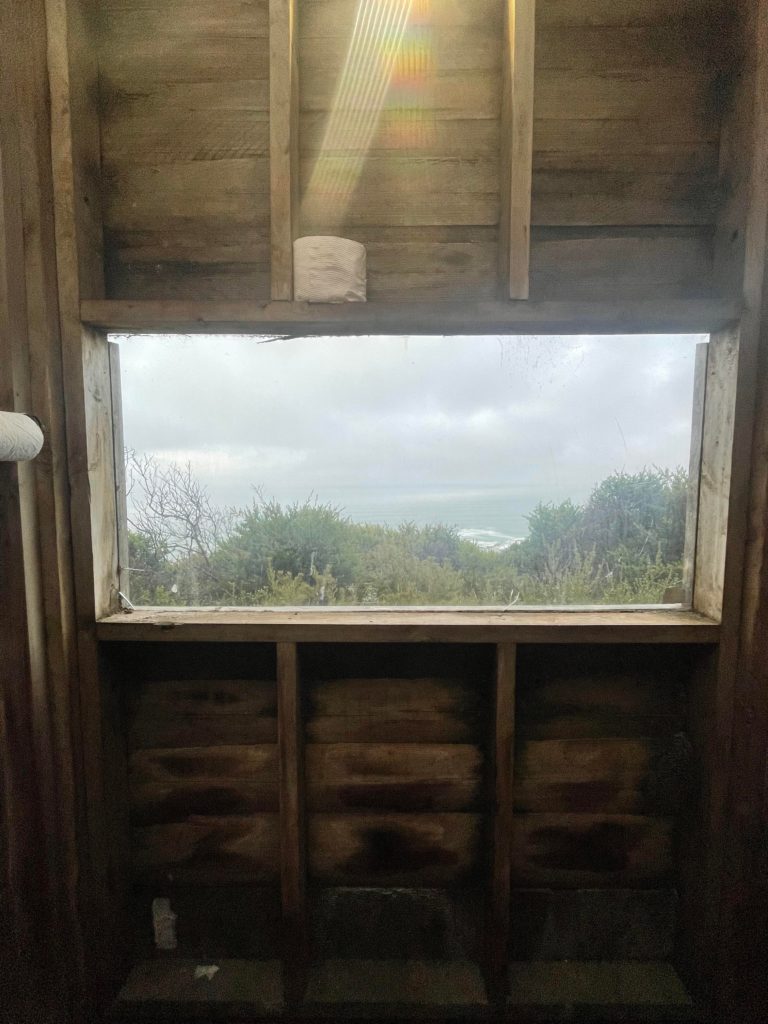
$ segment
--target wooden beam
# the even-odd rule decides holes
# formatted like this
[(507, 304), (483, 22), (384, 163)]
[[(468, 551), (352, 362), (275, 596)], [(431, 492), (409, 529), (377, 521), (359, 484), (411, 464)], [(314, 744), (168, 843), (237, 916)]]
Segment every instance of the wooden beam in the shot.
[(293, 296), (293, 242), (297, 235), (299, 167), (298, 154), (298, 115), (297, 0), (269, 0), (270, 32), (270, 164), (271, 196), (271, 296), (273, 300), (291, 300)]
[(510, 906), (512, 842), (515, 704), (516, 644), (505, 643), (497, 645), (496, 658), (494, 737), (494, 797), (491, 884), (489, 987), (493, 997), (500, 1000), (506, 997), (507, 976), (510, 953)]
[(739, 446), (735, 445), (735, 417), (740, 354), (739, 331), (717, 332), (708, 345), (702, 436), (695, 567), (693, 575), (693, 608), (718, 621), (723, 612), (726, 551), (739, 511), (737, 503), (732, 506), (732, 465), (739, 461), (745, 461), (741, 452), (741, 444), (749, 439), (741, 437)]
[(683, 557), (683, 603), (687, 606), (692, 606), (697, 541), (704, 417), (707, 374), (708, 344), (702, 343), (697, 346), (695, 360), (691, 438), (686, 508), (684, 552)]
[(535, 48), (535, 0), (507, 0), (505, 18), (503, 85), (501, 129), (501, 179), (500, 265), (504, 297), (525, 301), (529, 293), (530, 236), (533, 147), (534, 54)]
[(231, 333), (290, 337), (404, 333), (411, 335), (443, 333), (456, 335), (517, 334), (549, 334), (710, 333), (737, 323), (741, 308), (738, 302), (703, 300), (569, 302), (377, 303), (334, 305), (282, 302), (234, 302), (98, 300), (81, 303), (82, 322), (105, 330), (132, 333)]
[(120, 868), (127, 837), (116, 827), (112, 810), (118, 798), (107, 784), (107, 762), (118, 741), (106, 705), (95, 633), (95, 618), (117, 608), (117, 552), (109, 352), (105, 337), (80, 322), (79, 310), (81, 299), (104, 296), (97, 67), (95, 37), (98, 20), (98, 0), (44, 0), (46, 19), (56, 267), (63, 397), (66, 414), (66, 460), (69, 488), (68, 516), (72, 539), (74, 606), (78, 669), (73, 691), (75, 744), (82, 775), (83, 826), (80, 833), (83, 852), (78, 881), (86, 949), (94, 951), (88, 962), (89, 1016), (96, 1018), (109, 997), (121, 968), (119, 947), (120, 911), (127, 879)]
[(278, 723), (280, 814), (281, 880), (284, 938), (283, 958), (286, 998), (290, 1005), (301, 1003), (305, 986), (308, 960), (308, 927), (306, 893), (306, 834), (304, 788), (302, 721), (297, 647), (295, 643), (281, 642), (277, 646)]
[(308, 609), (140, 609), (128, 614), (118, 614), (101, 620), (96, 629), (101, 640), (240, 642), (339, 642), (554, 643), (715, 643), (719, 635), (718, 625), (700, 615), (672, 610), (646, 611), (527, 611), (503, 612), (443, 609), (410, 611), (368, 610), (317, 611)]

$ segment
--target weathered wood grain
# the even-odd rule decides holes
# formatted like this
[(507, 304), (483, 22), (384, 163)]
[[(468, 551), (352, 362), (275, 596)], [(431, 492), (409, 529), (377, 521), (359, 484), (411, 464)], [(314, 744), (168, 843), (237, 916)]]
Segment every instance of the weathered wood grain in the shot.
[(506, 993), (506, 974), (509, 955), (510, 928), (511, 845), (513, 830), (513, 814), (515, 755), (515, 718), (517, 647), (513, 644), (499, 644), (496, 649), (496, 668), (494, 702), (493, 755), (493, 792), (492, 847), (490, 871), (488, 930), (488, 955), (487, 966), (490, 990), (495, 998), (503, 998)]
[(515, 772), (514, 804), (516, 811), (653, 814), (670, 814), (679, 810), (683, 800), (690, 796), (692, 750), (684, 734), (668, 738), (527, 740), (519, 743)]
[(673, 870), (673, 819), (629, 815), (554, 813), (515, 814), (512, 847), (512, 885), (554, 888), (657, 886), (671, 879)]
[(502, 94), (501, 121), (502, 144), (499, 177), (501, 206), (500, 213), (499, 254), (500, 297), (520, 300), (527, 299), (529, 294), (532, 170), (535, 39), (535, 0), (507, 0), (504, 6), (504, 42), (501, 81)]
[(131, 817), (135, 826), (183, 821), (190, 816), (210, 815), (217, 817), (279, 810), (277, 747), (274, 743), (249, 746), (195, 747), (184, 749), (155, 749), (133, 751), (129, 761), (129, 774)]
[(142, 881), (174, 881), (185, 884), (200, 883), (251, 883), (274, 882), (280, 874), (280, 836), (278, 815), (265, 813), (239, 817), (191, 817), (183, 822), (133, 828), (133, 859), (135, 875)]
[(298, 7), (297, 0), (269, 0), (270, 158), (271, 299), (290, 301), (293, 297), (293, 243), (298, 234), (299, 168), (298, 112), (299, 108), (299, 70), (297, 33)]
[(306, 779), (308, 808), (312, 811), (398, 810), (403, 811), (459, 811), (476, 809), (481, 802), (483, 755), (479, 748), (470, 744), (400, 743), (364, 743), (309, 743), (306, 752)]
[(570, 27), (585, 25), (615, 26), (619, 27), (667, 24), (683, 19), (706, 19), (722, 10), (723, 0), (677, 0), (671, 5), (668, 0), (624, 0), (619, 4), (611, 0), (540, 0), (538, 14), (541, 25), (566, 25)]
[(309, 873), (312, 880), (328, 884), (389, 886), (441, 886), (467, 882), (478, 869), (481, 845), (482, 819), (479, 815), (460, 813), (428, 813), (412, 814), (396, 813), (341, 815), (315, 813), (309, 816)]
[(719, 620), (723, 609), (723, 591), (731, 509), (731, 485), (736, 407), (737, 375), (739, 371), (739, 339), (737, 331), (716, 335), (710, 341), (707, 361), (699, 493), (697, 538), (694, 577), (693, 606)]
[[(670, 610), (634, 611), (579, 610), (551, 612), (526, 611), (511, 613), (431, 610), (415, 612), (313, 612), (309, 610), (274, 612), (251, 609), (159, 609), (107, 617), (97, 624), (98, 638), (114, 642), (139, 640), (151, 643), (232, 642), (269, 643), (289, 639), (305, 643), (420, 643), (475, 644), (515, 641), (522, 644), (604, 645), (612, 646), (715, 644), (719, 638), (719, 625), (696, 613)], [(199, 332), (206, 330), (200, 321), (191, 320)], [(353, 736), (311, 737), (348, 740)], [(403, 735), (375, 738), (398, 741)], [(442, 739), (435, 735), (420, 737), (426, 741)]]
[(560, 298), (587, 299), (608, 293), (639, 299), (650, 294), (663, 298), (706, 296), (713, 292), (713, 241), (711, 229), (707, 227), (649, 228), (533, 228), (531, 246), (531, 294), (538, 298)]
[(307, 842), (303, 728), (300, 692), (300, 675), (297, 644), (282, 643), (277, 646), (279, 775), (280, 793), (280, 867), (284, 938), (283, 952), (287, 997), (290, 1003), (300, 1004), (306, 983), (305, 974), (309, 951), (307, 904)]
[(519, 737), (524, 740), (640, 737), (669, 736), (681, 731), (685, 726), (687, 668), (675, 658), (653, 658), (636, 651), (630, 654), (591, 650), (583, 653), (559, 654), (550, 648), (538, 651), (531, 649), (522, 653), (518, 691), (517, 729)]
[(253, 743), (273, 743), (277, 741), (277, 695), (275, 682), (259, 680), (165, 680), (143, 681), (132, 688), (128, 697), (130, 744), (135, 748), (220, 746)]
[(483, 709), (481, 693), (464, 680), (434, 679), (342, 679), (308, 683), (307, 690), (308, 709), (306, 722), (307, 738), (315, 742), (435, 743), (470, 742), (481, 734)]

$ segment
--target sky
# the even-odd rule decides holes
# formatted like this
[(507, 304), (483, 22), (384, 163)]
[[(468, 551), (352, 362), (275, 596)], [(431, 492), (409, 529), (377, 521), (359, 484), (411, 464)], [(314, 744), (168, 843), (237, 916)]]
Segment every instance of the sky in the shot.
[(688, 465), (695, 344), (707, 338), (656, 335), (625, 337), (419, 337), (325, 338), (277, 340), (223, 336), (119, 336), (126, 445), (138, 452), (154, 454), (161, 462), (189, 462), (217, 504), (245, 505), (259, 492), (284, 502), (315, 497), (345, 506), (357, 518), (385, 519), (396, 511), (366, 515), (365, 493), (399, 493), (399, 508), (446, 505), (474, 494), (479, 503), (466, 515), (479, 519), (471, 525), (499, 528), (489, 507), (485, 523), (479, 507), (494, 494), (515, 505), (517, 521), (539, 501), (585, 500), (594, 484), (613, 471)]

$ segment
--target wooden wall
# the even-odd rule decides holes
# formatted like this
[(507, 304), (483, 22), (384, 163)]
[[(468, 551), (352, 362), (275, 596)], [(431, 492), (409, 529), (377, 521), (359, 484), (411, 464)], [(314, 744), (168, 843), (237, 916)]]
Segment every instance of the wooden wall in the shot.
[[(481, 959), (491, 867), (494, 645), (325, 645), (299, 645), (304, 769), (301, 785), (307, 809), (306, 850), (314, 956)], [(695, 753), (685, 731), (688, 680), (698, 655), (688, 649), (523, 646), (518, 650), (515, 778), (512, 836), (512, 922), (510, 956), (516, 959), (665, 959), (673, 953), (678, 877), (677, 845), (681, 806), (696, 792)], [(152, 949), (151, 900), (168, 895), (179, 918), (180, 951), (191, 955), (268, 957), (279, 945), (280, 828), (275, 648), (268, 644), (137, 644), (105, 644), (107, 663), (123, 691), (133, 847), (133, 956), (143, 957)]]
[[(531, 297), (541, 299), (616, 299), (700, 297), (713, 293), (713, 235), (720, 198), (718, 167), (721, 107), (729, 89), (728, 6), (721, 0), (636, 0), (618, 5), (610, 0), (541, 0), (537, 3)], [(415, 0), (378, 122), (346, 113), (339, 88), (354, 24), (357, 0), (305, 0), (299, 6), (301, 233), (339, 233), (363, 241), (367, 248), (371, 300), (481, 299), (497, 293), (503, 0)], [(266, 299), (269, 295), (269, 65), (267, 0), (101, 0), (100, 81), (104, 211), (108, 296), (118, 298)]]

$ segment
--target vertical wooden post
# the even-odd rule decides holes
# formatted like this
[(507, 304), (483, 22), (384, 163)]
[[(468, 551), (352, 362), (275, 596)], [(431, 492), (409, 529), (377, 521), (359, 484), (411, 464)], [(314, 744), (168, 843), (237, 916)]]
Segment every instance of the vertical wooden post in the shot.
[(693, 599), (694, 572), (696, 559), (700, 487), (706, 388), (707, 380), (708, 344), (703, 343), (696, 346), (690, 455), (686, 508), (685, 537), (683, 560), (683, 588), (685, 605), (692, 605)]
[(290, 1005), (297, 1005), (303, 997), (308, 956), (306, 881), (303, 745), (297, 644), (293, 643), (277, 643), (278, 730), (280, 785), (281, 879), (284, 945), (283, 958), (286, 999)]
[(514, 757), (516, 645), (511, 643), (497, 645), (495, 688), (494, 731), (494, 782), (493, 841), (490, 902), (489, 966), (488, 975), (491, 1000), (501, 1000), (507, 995), (510, 926), (511, 854), (513, 815), (513, 781)]
[(535, 0), (506, 0), (501, 131), (501, 214), (499, 238), (500, 275), (503, 297), (514, 299), (527, 299), (529, 295), (529, 278), (533, 129), (535, 30)]
[(270, 162), (271, 194), (271, 296), (273, 300), (293, 300), (293, 244), (297, 231), (299, 174), (298, 165), (298, 102), (299, 98), (297, 44), (297, 0), (270, 0)]

